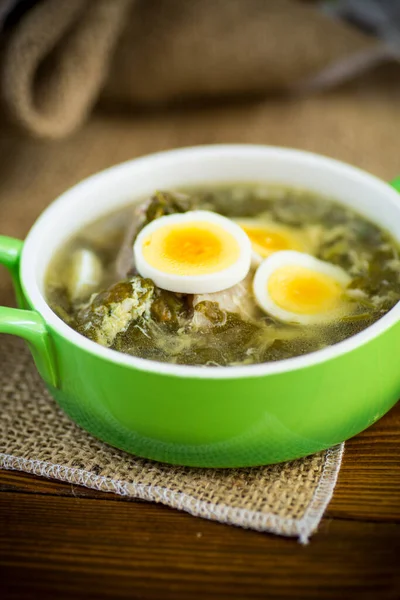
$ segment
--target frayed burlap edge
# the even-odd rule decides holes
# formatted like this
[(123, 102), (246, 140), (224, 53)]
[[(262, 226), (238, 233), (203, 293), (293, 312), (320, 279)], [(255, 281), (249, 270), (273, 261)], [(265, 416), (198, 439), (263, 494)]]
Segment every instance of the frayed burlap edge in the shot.
[(169, 490), (159, 486), (141, 485), (130, 482), (117, 481), (109, 477), (99, 476), (85, 470), (68, 467), (43, 461), (26, 459), (5, 454), (0, 454), (0, 468), (21, 471), (79, 485), (106, 492), (111, 492), (127, 497), (156, 502), (184, 511), (196, 516), (219, 522), (290, 537), (298, 537), (301, 544), (308, 544), (309, 537), (317, 528), (324, 512), (332, 496), (338, 477), (344, 451), (344, 443), (326, 451), (325, 460), (321, 477), (310, 503), (301, 519), (284, 518), (271, 514), (264, 514), (246, 509), (237, 509), (224, 505), (201, 501), (187, 494)]

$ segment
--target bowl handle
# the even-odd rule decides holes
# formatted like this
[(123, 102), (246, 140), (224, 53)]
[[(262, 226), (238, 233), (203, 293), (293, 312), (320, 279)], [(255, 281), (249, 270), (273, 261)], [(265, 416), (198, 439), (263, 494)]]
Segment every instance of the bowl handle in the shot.
[(400, 191), (400, 176), (390, 182), (390, 186), (391, 184), (399, 193)]
[[(41, 316), (35, 311), (0, 306), (0, 333), (15, 335), (26, 340), (33, 356), (37, 368), (43, 379), (52, 386), (57, 387), (57, 380), (54, 362), (54, 354), (50, 337), (45, 323)], [(12, 277), (19, 306), (26, 306), (26, 302), (22, 292), (19, 280), (19, 268), (20, 256), (23, 245), (22, 241), (4, 236), (0, 236), (0, 263), (8, 269)]]

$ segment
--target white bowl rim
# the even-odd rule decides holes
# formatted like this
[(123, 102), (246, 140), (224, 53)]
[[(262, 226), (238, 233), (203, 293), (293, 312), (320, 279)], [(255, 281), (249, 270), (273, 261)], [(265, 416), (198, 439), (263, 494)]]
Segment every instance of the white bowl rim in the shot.
[(58, 334), (86, 352), (108, 361), (136, 370), (162, 375), (182, 378), (207, 379), (233, 379), (268, 376), (308, 368), (342, 356), (371, 341), (389, 329), (400, 320), (400, 302), (375, 323), (359, 333), (336, 344), (308, 354), (273, 362), (243, 366), (218, 367), (214, 368), (166, 363), (135, 357), (101, 346), (78, 333), (61, 320), (49, 307), (29, 266), (29, 261), (44, 220), (56, 214), (60, 207), (69, 202), (70, 196), (99, 180), (129, 168), (133, 164), (143, 164), (171, 157), (177, 159), (188, 154), (197, 154), (198, 158), (217, 152), (235, 155), (246, 152), (263, 152), (266, 158), (271, 153), (306, 161), (318, 161), (320, 165), (335, 167), (355, 178), (362, 179), (379, 191), (391, 196), (393, 203), (400, 200), (398, 192), (387, 183), (375, 176), (359, 168), (335, 159), (311, 152), (293, 148), (250, 144), (213, 144), (180, 148), (153, 153), (123, 162), (91, 175), (67, 190), (52, 202), (41, 214), (32, 227), (25, 240), (21, 256), (20, 275), (22, 288), (32, 306), (42, 317), (47, 325), (51, 326)]

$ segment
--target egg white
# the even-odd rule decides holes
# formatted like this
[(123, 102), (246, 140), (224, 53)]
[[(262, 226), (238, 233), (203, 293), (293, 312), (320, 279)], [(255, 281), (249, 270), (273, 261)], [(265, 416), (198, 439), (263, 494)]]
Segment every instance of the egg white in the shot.
[(283, 322), (296, 324), (309, 325), (326, 322), (333, 319), (337, 316), (338, 311), (336, 310), (314, 314), (300, 314), (286, 310), (276, 304), (269, 294), (268, 287), (268, 283), (271, 276), (279, 269), (287, 266), (302, 267), (328, 276), (334, 280), (343, 290), (347, 287), (351, 280), (350, 276), (340, 267), (323, 261), (305, 253), (287, 250), (275, 252), (265, 259), (258, 268), (253, 279), (253, 292), (257, 303), (262, 310)]
[(73, 252), (69, 268), (67, 271), (67, 285), (71, 299), (77, 301), (90, 295), (100, 283), (102, 278), (103, 272), (102, 264), (98, 256), (90, 250), (85, 248), (79, 248)]
[[(202, 210), (164, 216), (151, 222), (141, 230), (134, 243), (133, 250), (135, 263), (137, 270), (142, 277), (152, 279), (156, 285), (162, 289), (179, 293), (198, 294), (219, 292), (235, 285), (246, 277), (250, 268), (252, 250), (250, 240), (241, 227), (229, 219), (211, 211), (203, 211)], [(219, 226), (237, 242), (239, 253), (237, 260), (227, 267), (212, 273), (189, 275), (183, 275), (175, 273), (168, 273), (147, 262), (143, 252), (143, 243), (157, 230), (166, 226), (185, 223), (194, 225), (200, 223), (208, 222)]]

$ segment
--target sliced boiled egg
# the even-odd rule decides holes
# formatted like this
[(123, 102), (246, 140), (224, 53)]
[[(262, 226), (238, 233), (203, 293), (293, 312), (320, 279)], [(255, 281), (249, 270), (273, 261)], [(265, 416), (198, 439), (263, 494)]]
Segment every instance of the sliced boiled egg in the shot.
[(257, 265), (261, 263), (263, 259), (275, 252), (284, 250), (311, 251), (305, 235), (300, 232), (288, 227), (283, 226), (268, 220), (252, 219), (244, 219), (236, 221), (242, 228), (248, 236), (251, 242), (253, 251), (253, 264)]
[(244, 231), (234, 222), (218, 214), (207, 211), (189, 211), (185, 213), (163, 216), (151, 222), (141, 230), (135, 241), (133, 249), (136, 268), (141, 276), (152, 279), (157, 286), (163, 289), (175, 292), (197, 294), (218, 292), (231, 287), (244, 279), (249, 272), (251, 261), (251, 243)]
[(307, 254), (295, 251), (281, 251), (270, 255), (258, 268), (253, 279), (253, 292), (257, 303), (265, 312), (284, 322), (307, 325), (326, 322), (339, 316), (344, 312), (346, 305), (344, 292), (351, 280), (349, 276), (342, 268), (315, 258)]

